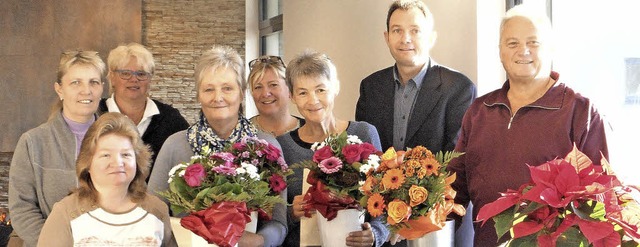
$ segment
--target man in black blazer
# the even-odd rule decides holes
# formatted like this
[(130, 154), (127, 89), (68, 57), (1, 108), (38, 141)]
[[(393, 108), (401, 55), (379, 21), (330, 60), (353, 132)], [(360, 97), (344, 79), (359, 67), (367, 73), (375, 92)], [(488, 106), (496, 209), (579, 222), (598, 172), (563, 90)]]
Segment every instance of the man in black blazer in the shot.
[(435, 63), (428, 55), (437, 35), (433, 29), (433, 17), (425, 4), (419, 0), (397, 1), (390, 6), (387, 18), (387, 31), (383, 33), (391, 54), (396, 61), (395, 65), (376, 72), (362, 80), (360, 87), (360, 94), (356, 110), (356, 120), (369, 122), (378, 129), (383, 151), (392, 146), (397, 150), (422, 145), (434, 152), (454, 150), (464, 113), (476, 96), (476, 87), (465, 75)]

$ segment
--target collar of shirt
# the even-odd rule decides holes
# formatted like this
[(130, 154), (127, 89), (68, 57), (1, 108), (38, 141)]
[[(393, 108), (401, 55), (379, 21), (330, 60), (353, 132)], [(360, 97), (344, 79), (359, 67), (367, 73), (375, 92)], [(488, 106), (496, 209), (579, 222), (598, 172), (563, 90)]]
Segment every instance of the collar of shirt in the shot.
[[(141, 136), (145, 132), (150, 123), (152, 116), (160, 114), (159, 110), (156, 104), (151, 99), (147, 97), (147, 100), (144, 113), (142, 118), (137, 127)], [(106, 100), (106, 104), (109, 112), (121, 112), (118, 107), (115, 101), (113, 93), (112, 96)]]
[[(554, 71), (549, 74), (551, 78), (556, 81), (554, 85), (540, 98), (534, 102), (529, 105), (531, 106), (549, 108), (561, 108), (563, 103), (564, 97), (566, 90), (566, 85), (559, 82), (559, 73)], [(496, 93), (492, 93), (484, 100), (484, 104), (488, 106), (492, 106), (496, 104), (510, 105), (507, 95), (507, 93), (510, 87), (508, 79), (503, 85), (501, 89), (496, 90)]]
[[(416, 84), (416, 88), (419, 90), (420, 89), (422, 84), (425, 77), (431, 61), (429, 59), (429, 62), (425, 63), (425, 64), (418, 74), (408, 81), (408, 83), (412, 81)], [(400, 85), (400, 78), (399, 73), (397, 67), (397, 63), (393, 68), (393, 72), (394, 82), (396, 82), (396, 90)]]

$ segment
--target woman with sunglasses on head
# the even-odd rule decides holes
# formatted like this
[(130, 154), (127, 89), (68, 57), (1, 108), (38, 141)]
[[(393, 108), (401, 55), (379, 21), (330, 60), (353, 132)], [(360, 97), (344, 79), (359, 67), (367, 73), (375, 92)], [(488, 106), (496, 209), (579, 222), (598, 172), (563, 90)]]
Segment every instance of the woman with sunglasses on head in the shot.
[[(330, 134), (339, 134), (346, 131), (348, 135), (354, 135), (364, 142), (370, 143), (379, 150), (381, 149), (380, 140), (376, 129), (373, 125), (363, 122), (341, 120), (334, 116), (333, 112), (334, 104), (340, 88), (336, 67), (326, 55), (316, 52), (306, 51), (291, 61), (286, 72), (286, 82), (292, 94), (292, 98), (294, 103), (306, 122), (299, 128), (276, 138), (282, 147), (283, 154), (287, 164), (293, 164), (312, 159), (314, 153), (310, 147), (316, 142), (323, 142)], [(302, 193), (303, 173), (303, 168), (294, 168), (294, 178), (288, 186), (288, 202), (292, 205), (288, 208), (289, 218), (289, 231), (284, 246), (300, 246), (300, 218), (304, 216), (303, 206), (304, 202)], [(351, 232), (345, 241), (346, 246), (381, 246), (388, 238), (389, 232), (378, 217), (362, 225), (362, 230)]]
[[(273, 136), (256, 129), (242, 114), (242, 103), (246, 86), (244, 74), (245, 68), (243, 60), (235, 50), (228, 46), (216, 46), (201, 56), (195, 68), (196, 96), (202, 108), (197, 122), (186, 130), (178, 132), (169, 137), (158, 154), (155, 167), (151, 174), (149, 182), (149, 190), (154, 193), (168, 190), (169, 171), (175, 166), (182, 162), (188, 162), (192, 156), (202, 154), (203, 150), (209, 150), (213, 152), (221, 152), (228, 145), (238, 142), (244, 137), (256, 137), (265, 140), (280, 149), (280, 146)], [(258, 221), (257, 233), (244, 232), (238, 243), (239, 247), (252, 246), (280, 246), (287, 233), (286, 205), (278, 204), (273, 208), (272, 219), (268, 221)], [(286, 198), (286, 189), (280, 193), (281, 197)]]
[(249, 62), (250, 73), (248, 78), (251, 92), (253, 99), (259, 114), (249, 120), (259, 129), (274, 136), (279, 136), (299, 127), (304, 124), (304, 119), (291, 115), (289, 111), (289, 103), (291, 99), (291, 94), (289, 89), (285, 82), (285, 65), (281, 58), (277, 56), (262, 56)]
[(95, 51), (72, 51), (63, 53), (59, 63), (56, 82), (52, 83), (59, 99), (52, 108), (51, 114), (47, 122), (23, 134), (18, 141), (11, 163), (9, 175), (9, 209), (14, 230), (27, 246), (36, 246), (41, 230), (55, 203), (67, 196), (70, 191), (78, 186), (78, 182), (75, 173), (75, 166), (82, 139), (91, 125), (97, 118), (96, 113), (103, 90), (104, 75), (106, 66)]
[(165, 140), (171, 135), (179, 131), (186, 129), (189, 125), (179, 111), (171, 106), (154, 99), (149, 98), (150, 87), (155, 68), (155, 64), (151, 52), (141, 45), (136, 43), (132, 43), (125, 45), (121, 45), (110, 51), (108, 58), (108, 78), (111, 97), (100, 102), (100, 112), (119, 112), (124, 114), (136, 124), (143, 141), (150, 146), (152, 151), (151, 168), (152, 170), (157, 155)]

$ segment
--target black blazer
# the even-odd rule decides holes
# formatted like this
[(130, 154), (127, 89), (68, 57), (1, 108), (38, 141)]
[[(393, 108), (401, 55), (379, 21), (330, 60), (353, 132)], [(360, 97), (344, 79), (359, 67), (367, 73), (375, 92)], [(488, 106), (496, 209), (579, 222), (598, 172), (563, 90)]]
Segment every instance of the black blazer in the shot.
[[(179, 131), (187, 129), (189, 127), (189, 123), (185, 119), (178, 110), (167, 104), (152, 99), (157, 106), (160, 113), (151, 117), (151, 121), (146, 131), (142, 136), (142, 139), (144, 143), (150, 146), (152, 153), (150, 168), (149, 173), (150, 175), (157, 155), (166, 139), (171, 135)], [(100, 101), (99, 108), (99, 112), (108, 112), (108, 108), (106, 104), (106, 99), (104, 98)]]
[[(476, 87), (471, 80), (461, 73), (437, 64), (430, 59), (427, 71), (418, 94), (409, 120), (405, 142), (406, 147), (424, 146), (433, 152), (444, 151), (450, 151), (455, 148), (464, 114), (476, 96)], [(395, 85), (393, 73), (394, 66), (373, 73), (361, 81), (360, 88), (360, 96), (357, 102), (355, 120), (368, 122), (376, 127), (379, 133), (383, 150), (384, 151), (393, 145), (394, 111), (394, 97)]]

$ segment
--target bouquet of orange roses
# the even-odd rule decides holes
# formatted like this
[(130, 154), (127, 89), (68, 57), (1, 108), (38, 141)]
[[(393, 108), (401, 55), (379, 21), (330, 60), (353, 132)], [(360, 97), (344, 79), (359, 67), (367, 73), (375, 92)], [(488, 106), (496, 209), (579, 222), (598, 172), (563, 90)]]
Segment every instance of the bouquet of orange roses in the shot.
[(482, 207), (476, 219), (484, 224), (490, 219), (494, 221), (498, 239), (510, 231), (511, 238), (507, 246), (519, 246), (526, 245), (536, 246), (638, 246), (640, 242), (640, 205), (638, 201), (638, 188), (633, 186), (624, 186), (612, 172), (607, 161), (603, 158), (600, 166), (594, 165), (591, 160), (574, 146), (573, 151), (569, 153), (565, 159), (556, 159), (538, 166), (528, 166), (531, 173), (531, 182), (523, 185), (517, 190), (507, 190), (499, 199)]
[(279, 195), (286, 187), (286, 177), (293, 173), (282, 158), (281, 151), (276, 147), (261, 139), (250, 137), (245, 137), (239, 142), (225, 148), (223, 152), (214, 153), (205, 148), (203, 154), (192, 157), (190, 162), (178, 164), (169, 171), (169, 191), (159, 193), (170, 202), (172, 211), (177, 214), (184, 212), (191, 213), (180, 220), (182, 226), (205, 239), (209, 243), (214, 243), (220, 246), (235, 246), (245, 229), (245, 225), (251, 221), (249, 215), (252, 210), (258, 212), (261, 218), (269, 219), (275, 204), (287, 202)]
[(370, 170), (367, 175), (366, 180), (361, 189), (365, 196), (359, 201), (373, 217), (386, 215), (386, 221), (392, 231), (399, 234), (409, 240), (416, 239), (430, 232), (440, 230), (445, 226), (446, 216), (452, 211), (460, 215), (465, 215), (465, 209), (462, 205), (454, 204), (453, 200), (456, 193), (449, 185), (455, 181), (455, 174), (451, 175), (446, 171), (446, 167), (451, 160), (463, 154), (458, 152), (440, 152), (434, 155), (427, 149), (422, 146), (418, 146), (405, 152), (401, 151), (396, 152), (392, 146), (382, 155), (379, 167)]

